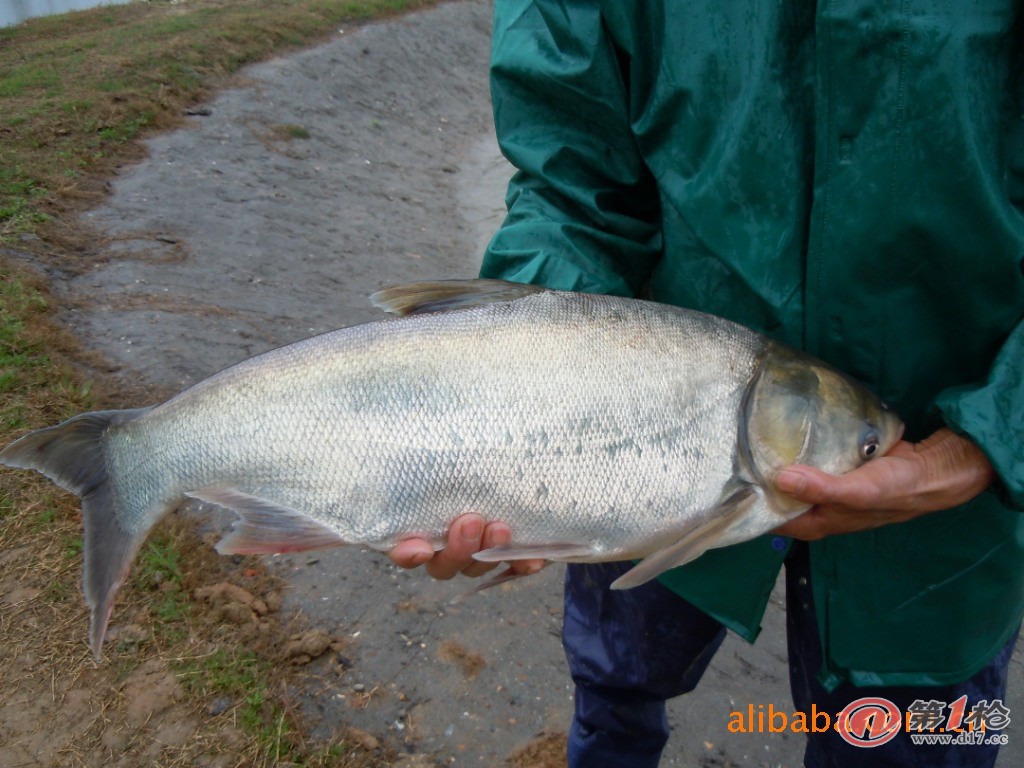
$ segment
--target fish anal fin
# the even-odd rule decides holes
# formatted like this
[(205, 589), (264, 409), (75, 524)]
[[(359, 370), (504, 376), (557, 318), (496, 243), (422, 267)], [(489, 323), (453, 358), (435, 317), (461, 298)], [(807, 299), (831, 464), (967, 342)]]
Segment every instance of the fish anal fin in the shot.
[(611, 589), (627, 589), (639, 586), (655, 578), (664, 572), (692, 561), (711, 548), (744, 516), (757, 500), (757, 493), (753, 486), (745, 484), (718, 505), (710, 518), (696, 527), (690, 529), (673, 544), (647, 557), (612, 583)]
[(486, 304), (512, 301), (547, 289), (538, 286), (491, 279), (454, 280), (410, 283), (388, 286), (372, 294), (370, 298), (374, 306), (394, 314), (405, 315), (436, 312)]
[(530, 544), (517, 544), (513, 543), (494, 547), (474, 553), (473, 558), (482, 562), (499, 562), (528, 559), (540, 559), (556, 561), (570, 561), (576, 559), (589, 559), (597, 553), (592, 546), (574, 543)]
[(303, 513), (269, 500), (254, 496), (232, 488), (218, 487), (191, 491), (185, 494), (193, 498), (232, 510), (240, 515), (231, 532), (219, 541), (215, 549), (221, 554), (241, 554), (245, 555), (290, 553), (344, 545), (348, 543), (334, 531)]

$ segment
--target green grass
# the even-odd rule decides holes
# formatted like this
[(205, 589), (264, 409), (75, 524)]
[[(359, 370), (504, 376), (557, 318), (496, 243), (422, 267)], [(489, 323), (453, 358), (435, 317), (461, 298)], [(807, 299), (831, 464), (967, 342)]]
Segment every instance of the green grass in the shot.
[(68, 380), (65, 374), (56, 370), (47, 349), (48, 333), (30, 332), (27, 327), (47, 312), (48, 304), (38, 285), (28, 276), (0, 267), (0, 441), (12, 432), (28, 426), (39, 409), (38, 395), (59, 382), (66, 387)]
[(274, 126), (273, 130), (277, 137), (284, 139), (298, 139), (303, 140), (311, 138), (309, 130), (302, 126), (291, 124), (283, 124)]
[(63, 555), (66, 560), (78, 562), (81, 558), (83, 549), (83, 537), (79, 534), (68, 534), (62, 537), (62, 549)]
[(155, 632), (163, 638), (173, 640), (187, 634), (182, 625), (193, 615), (190, 597), (183, 585), (184, 580), (180, 541), (163, 529), (157, 529), (146, 542), (132, 566), (133, 582), (141, 589), (151, 593), (147, 603), (149, 614), (155, 618)]
[(182, 582), (181, 561), (181, 554), (175, 546), (174, 542), (164, 537), (154, 536), (148, 540), (138, 558), (138, 564), (136, 568), (140, 578), (154, 585), (161, 585), (165, 583), (172, 583), (180, 588)]
[(49, 66), (44, 67), (29, 65), (22, 65), (11, 69), (0, 82), (0, 98), (18, 97), (30, 92), (38, 92), (51, 93), (59, 91), (60, 85), (60, 77), (58, 72)]
[(57, 511), (55, 507), (45, 507), (35, 515), (34, 525), (37, 531), (41, 533), (45, 532), (48, 528), (52, 526), (56, 519)]
[(231, 699), (237, 721), (247, 731), (256, 735), (266, 751), (283, 758), (293, 751), (291, 740), (292, 730), (281, 708), (270, 695), (265, 681), (272, 677), (271, 663), (249, 651), (221, 648), (204, 657), (179, 659), (172, 666), (184, 688), (192, 694), (209, 701), (225, 696)]

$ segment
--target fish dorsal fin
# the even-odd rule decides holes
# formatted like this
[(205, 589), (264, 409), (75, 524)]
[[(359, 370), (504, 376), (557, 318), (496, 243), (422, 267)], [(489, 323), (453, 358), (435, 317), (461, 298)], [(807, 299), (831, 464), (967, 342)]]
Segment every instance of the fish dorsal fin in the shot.
[(253, 496), (232, 488), (216, 487), (187, 492), (187, 496), (235, 511), (239, 516), (230, 533), (219, 541), (215, 549), (221, 554), (276, 554), (339, 546), (347, 543), (335, 532), (305, 514), (268, 500)]
[(689, 530), (673, 544), (649, 556), (611, 584), (611, 589), (627, 589), (642, 585), (668, 570), (685, 564), (695, 559), (716, 544), (743, 516), (756, 501), (756, 491), (752, 485), (745, 485), (730, 495), (717, 507), (711, 518)]
[(454, 280), (408, 283), (385, 287), (371, 295), (370, 300), (377, 307), (393, 314), (404, 315), (428, 313), (488, 304), (513, 301), (548, 289), (537, 286), (490, 279)]

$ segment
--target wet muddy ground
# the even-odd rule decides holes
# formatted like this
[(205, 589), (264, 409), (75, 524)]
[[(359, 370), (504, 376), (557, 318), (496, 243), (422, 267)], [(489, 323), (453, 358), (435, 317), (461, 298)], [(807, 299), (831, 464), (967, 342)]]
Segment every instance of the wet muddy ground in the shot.
[[(69, 326), (109, 361), (111, 373), (139, 393), (175, 391), (245, 357), (304, 337), (378, 316), (365, 297), (385, 283), (474, 275), (487, 238), (501, 220), (504, 187), (510, 172), (492, 140), (487, 86), (490, 4), (473, 1), (453, 3), (385, 23), (340, 31), (324, 46), (250, 68), (237, 88), (223, 93), (191, 118), (189, 127), (151, 140), (149, 160), (122, 171), (107, 205), (87, 215), (88, 222), (112, 238), (101, 259), (76, 274), (57, 277)], [(291, 584), (285, 606), (304, 613), (312, 624), (347, 638), (345, 650), (322, 658), (295, 675), (294, 688), (314, 737), (354, 726), (442, 764), (490, 767), (546, 732), (565, 731), (571, 709), (571, 690), (558, 637), (561, 616), (560, 567), (452, 605), (468, 582), (435, 583), (421, 573), (398, 571), (383, 556), (350, 549), (273, 558), (271, 566)], [(726, 730), (730, 712), (754, 703), (790, 711), (782, 602), (776, 598), (766, 616), (764, 633), (754, 647), (730, 636), (697, 692), (671, 704), (673, 733), (664, 766), (799, 766), (803, 747), (796, 735), (731, 735)], [(1011, 711), (1023, 713), (1020, 654), (1014, 660)], [(1000, 765), (1019, 765), (1023, 753), (1012, 728)]]

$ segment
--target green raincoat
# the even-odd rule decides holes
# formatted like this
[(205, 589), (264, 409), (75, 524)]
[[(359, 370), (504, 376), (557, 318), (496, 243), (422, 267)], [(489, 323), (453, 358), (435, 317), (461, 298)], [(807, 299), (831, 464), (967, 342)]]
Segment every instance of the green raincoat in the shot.
[[(496, 0), (491, 93), (501, 149), (520, 170), (508, 187), (508, 217), (488, 248), (482, 274), (567, 289), (633, 295), (700, 309), (739, 321), (819, 356), (868, 384), (901, 413), (913, 442), (945, 424), (980, 444), (1001, 478), (995, 487), (965, 506), (876, 530), (827, 538), (811, 545), (814, 589), (826, 662), (821, 678), (829, 686), (844, 678), (861, 685), (950, 683), (973, 675), (1017, 631), (1024, 611), (1024, 167), (1024, 10), (1011, 0), (784, 2)], [(784, 554), (766, 538), (715, 551), (662, 578), (666, 585), (753, 641)]]

